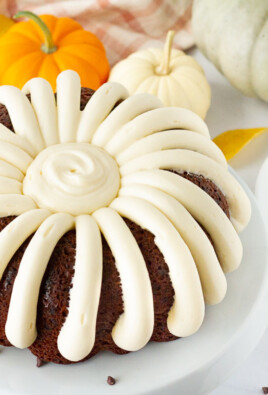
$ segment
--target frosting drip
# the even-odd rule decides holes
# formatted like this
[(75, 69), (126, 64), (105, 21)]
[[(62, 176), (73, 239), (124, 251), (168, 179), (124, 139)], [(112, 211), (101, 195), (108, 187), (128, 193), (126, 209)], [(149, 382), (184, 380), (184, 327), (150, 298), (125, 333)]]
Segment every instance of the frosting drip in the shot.
[(54, 212), (61, 211), (74, 215), (88, 214), (103, 206), (107, 206), (117, 194), (120, 183), (119, 171), (116, 163), (109, 154), (100, 148), (86, 143), (66, 143), (49, 147), (42, 151), (34, 160), (29, 167), (23, 182), (23, 193), (31, 197), (37, 204), (41, 208), (47, 208)]

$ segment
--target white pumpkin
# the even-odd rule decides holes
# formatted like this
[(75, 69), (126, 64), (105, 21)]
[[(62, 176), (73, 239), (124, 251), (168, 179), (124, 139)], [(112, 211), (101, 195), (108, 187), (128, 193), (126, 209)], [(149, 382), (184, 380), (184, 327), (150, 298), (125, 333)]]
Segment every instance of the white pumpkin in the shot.
[(179, 50), (171, 48), (174, 32), (170, 31), (167, 36), (164, 52), (161, 48), (151, 48), (139, 51), (132, 54), (127, 58), (117, 63), (111, 71), (109, 81), (114, 81), (119, 82), (125, 86), (131, 94), (140, 93), (150, 93), (156, 96), (163, 102), (165, 106), (175, 106), (187, 108), (198, 114), (200, 117), (205, 118), (208, 109), (210, 105), (211, 95), (210, 87), (207, 81), (202, 68), (193, 57), (187, 55), (183, 52)]
[(212, 61), (217, 68), (223, 73), (232, 84), (246, 95), (251, 96), (257, 96), (268, 102), (268, 0), (194, 0), (192, 23), (195, 39), (198, 46), (208, 59)]

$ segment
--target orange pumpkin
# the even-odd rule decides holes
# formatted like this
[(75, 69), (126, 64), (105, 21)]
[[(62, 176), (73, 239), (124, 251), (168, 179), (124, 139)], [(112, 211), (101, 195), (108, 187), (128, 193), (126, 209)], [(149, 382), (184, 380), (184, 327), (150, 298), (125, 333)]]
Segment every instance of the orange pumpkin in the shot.
[(7, 17), (3, 15), (0, 15), (0, 36), (1, 36), (6, 33), (9, 28), (14, 24), (14, 21), (12, 19)]
[(109, 64), (105, 54), (105, 50), (100, 40), (92, 33), (83, 29), (80, 24), (69, 18), (60, 18), (50, 15), (43, 15), (40, 17), (30, 12), (24, 11), (15, 15), (15, 18), (22, 17), (27, 17), (31, 20), (17, 23), (10, 28), (7, 33), (0, 38), (0, 84), (5, 84), (14, 85), (20, 88), (30, 79), (34, 77), (41, 77), (47, 79), (55, 91), (56, 85), (56, 78), (59, 73), (64, 70), (69, 69), (75, 70), (80, 76), (82, 86), (91, 88), (95, 90), (107, 80), (109, 72)]

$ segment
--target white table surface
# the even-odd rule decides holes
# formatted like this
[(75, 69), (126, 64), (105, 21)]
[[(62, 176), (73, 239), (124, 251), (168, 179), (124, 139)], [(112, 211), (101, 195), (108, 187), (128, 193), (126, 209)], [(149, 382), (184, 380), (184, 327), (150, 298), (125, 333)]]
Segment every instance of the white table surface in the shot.
[[(212, 104), (206, 119), (212, 138), (224, 131), (232, 129), (256, 127), (268, 126), (268, 104), (256, 99), (245, 97), (238, 91), (232, 87), (229, 83), (215, 68), (212, 64), (208, 62), (198, 50), (195, 49), (190, 52), (198, 61), (204, 69), (208, 80), (212, 89)], [(213, 391), (210, 395), (245, 395), (262, 394), (262, 386), (268, 386), (268, 329), (267, 329), (260, 343), (245, 363), (222, 385)], [(246, 182), (254, 193), (256, 179), (260, 166), (268, 155), (268, 132), (254, 140), (247, 146), (235, 157), (229, 163)], [(263, 313), (268, 315), (268, 310)]]

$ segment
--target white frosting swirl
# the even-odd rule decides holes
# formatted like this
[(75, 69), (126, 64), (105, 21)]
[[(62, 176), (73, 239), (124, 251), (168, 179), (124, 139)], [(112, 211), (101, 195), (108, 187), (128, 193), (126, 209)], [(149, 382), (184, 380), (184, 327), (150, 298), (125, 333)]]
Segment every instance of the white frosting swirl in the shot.
[(88, 214), (103, 206), (107, 206), (117, 194), (120, 183), (120, 178), (117, 165), (110, 155), (100, 148), (95, 146), (84, 143), (64, 143), (66, 144), (55, 145), (47, 148), (40, 153), (31, 164), (28, 169), (23, 184), (23, 193), (31, 197), (37, 204), (41, 208), (46, 208), (54, 212), (65, 212), (73, 215)]

